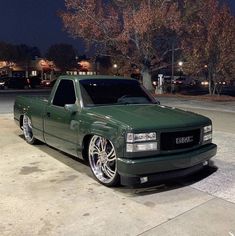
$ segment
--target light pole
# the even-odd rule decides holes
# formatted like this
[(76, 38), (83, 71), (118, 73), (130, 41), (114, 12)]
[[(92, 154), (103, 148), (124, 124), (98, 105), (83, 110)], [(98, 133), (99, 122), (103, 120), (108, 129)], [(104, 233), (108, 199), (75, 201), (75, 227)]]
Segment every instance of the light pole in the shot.
[(173, 39), (172, 46), (172, 56), (171, 67), (172, 65), (171, 72), (171, 94), (173, 91), (173, 87), (172, 86), (174, 78), (174, 65), (175, 61), (174, 63), (175, 57), (175, 43)]

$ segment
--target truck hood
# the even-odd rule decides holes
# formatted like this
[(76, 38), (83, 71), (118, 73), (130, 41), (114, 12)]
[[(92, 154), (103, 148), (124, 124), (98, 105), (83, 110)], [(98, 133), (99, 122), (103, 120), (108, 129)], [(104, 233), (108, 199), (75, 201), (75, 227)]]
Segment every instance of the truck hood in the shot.
[(146, 105), (127, 105), (105, 106), (99, 107), (89, 108), (89, 113), (92, 113), (93, 116), (97, 116), (104, 119), (118, 123), (122, 125), (128, 126), (128, 128), (136, 131), (141, 130), (169, 129), (176, 128), (181, 128), (196, 127), (206, 125), (211, 123), (210, 119), (206, 117), (190, 112), (185, 111), (178, 109), (163, 106), (154, 104)]

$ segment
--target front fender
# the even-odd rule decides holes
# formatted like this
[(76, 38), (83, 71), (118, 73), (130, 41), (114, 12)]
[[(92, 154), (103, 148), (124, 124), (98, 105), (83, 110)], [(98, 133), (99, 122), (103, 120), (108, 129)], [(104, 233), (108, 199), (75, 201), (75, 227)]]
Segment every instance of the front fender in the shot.
[(125, 143), (124, 137), (124, 133), (120, 127), (114, 126), (111, 124), (106, 122), (100, 121), (94, 121), (90, 126), (90, 127), (84, 135), (83, 138), (83, 144), (84, 142), (85, 137), (90, 136), (97, 135), (105, 138), (110, 140), (113, 144), (115, 148), (116, 153), (118, 157), (122, 157), (124, 152), (124, 141)]

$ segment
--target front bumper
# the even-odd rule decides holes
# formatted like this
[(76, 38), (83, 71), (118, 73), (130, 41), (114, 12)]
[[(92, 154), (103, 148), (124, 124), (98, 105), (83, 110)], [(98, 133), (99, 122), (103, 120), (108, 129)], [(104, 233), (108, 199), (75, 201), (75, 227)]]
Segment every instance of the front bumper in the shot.
[[(118, 171), (121, 177), (121, 181), (123, 185), (129, 185), (136, 184), (141, 183), (140, 178), (143, 177), (150, 177), (156, 174), (162, 174), (164, 172), (169, 172), (174, 171), (177, 176), (177, 171), (181, 177), (182, 176), (195, 172), (198, 168), (203, 166), (202, 163), (209, 160), (216, 154), (217, 150), (217, 146), (214, 144), (209, 144), (196, 149), (185, 152), (175, 154), (171, 154), (145, 158), (132, 159), (118, 158), (118, 164), (117, 162)], [(163, 175), (168, 175), (167, 173)], [(169, 176), (170, 179), (170, 173)]]

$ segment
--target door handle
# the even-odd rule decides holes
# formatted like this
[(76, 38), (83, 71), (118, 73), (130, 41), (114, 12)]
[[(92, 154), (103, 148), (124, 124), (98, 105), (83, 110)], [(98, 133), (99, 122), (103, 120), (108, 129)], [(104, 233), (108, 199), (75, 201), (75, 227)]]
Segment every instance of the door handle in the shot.
[(48, 112), (46, 113), (47, 117), (50, 117), (52, 115), (50, 114), (52, 113)]

